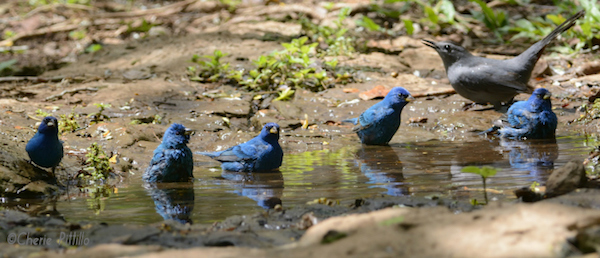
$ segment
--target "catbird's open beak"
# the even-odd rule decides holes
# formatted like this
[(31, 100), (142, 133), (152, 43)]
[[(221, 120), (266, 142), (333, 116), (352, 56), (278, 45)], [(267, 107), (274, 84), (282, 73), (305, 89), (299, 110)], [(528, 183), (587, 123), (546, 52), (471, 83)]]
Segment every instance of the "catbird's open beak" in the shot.
[(436, 42), (429, 40), (422, 39), (422, 43), (429, 47), (430, 47), (437, 50), (438, 49), (438, 45), (437, 47)]
[(193, 135), (195, 132), (196, 131), (191, 129), (187, 128), (186, 127), (184, 134), (185, 135)]
[(270, 127), (272, 128), (268, 131), (272, 134), (278, 134), (278, 129), (275, 127)]

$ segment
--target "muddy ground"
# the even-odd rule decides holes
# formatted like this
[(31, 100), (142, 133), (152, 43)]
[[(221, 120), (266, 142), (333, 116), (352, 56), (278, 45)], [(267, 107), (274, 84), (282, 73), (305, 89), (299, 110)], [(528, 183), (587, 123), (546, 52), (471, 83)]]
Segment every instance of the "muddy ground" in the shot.
[[(281, 144), (287, 153), (360, 144), (350, 126), (338, 123), (343, 119), (355, 116), (378, 100), (361, 100), (358, 95), (380, 85), (386, 88), (402, 85), (415, 96), (451, 90), (441, 61), (436, 52), (420, 43), (421, 38), (454, 39), (457, 33), (435, 37), (423, 31), (415, 35), (367, 40), (371, 51), (338, 57), (341, 65), (356, 68), (355, 76), (359, 81), (316, 92), (299, 89), (290, 101), (273, 101), (273, 94), (263, 92), (263, 101), (254, 100), (255, 93), (223, 83), (200, 83), (191, 81), (185, 71), (193, 54), (208, 55), (218, 49), (230, 54), (222, 60), (236, 67), (248, 67), (258, 56), (282, 49), (281, 43), (301, 35), (300, 26), (288, 18), (303, 14), (321, 22), (331, 22), (342, 5), (360, 10), (368, 1), (339, 2), (329, 13), (322, 4), (309, 2), (265, 7), (260, 0), (241, 6), (233, 15), (217, 2), (181, 1), (151, 7), (177, 11), (163, 15), (144, 13), (122, 17), (109, 13), (94, 14), (99, 19), (121, 19), (135, 23), (142, 17), (159, 19), (163, 25), (138, 37), (128, 34), (112, 34), (98, 30), (80, 41), (70, 40), (63, 31), (27, 37), (13, 43), (30, 47), (25, 54), (0, 55), (0, 61), (16, 58), (20, 77), (9, 77), (0, 83), (0, 132), (0, 182), (3, 198), (74, 198), (62, 196), (64, 186), (27, 162), (24, 146), (35, 132), (38, 108), (55, 116), (73, 113), (80, 115), (79, 122), (84, 128), (75, 132), (62, 134), (66, 155), (57, 171), (58, 182), (66, 182), (81, 170), (87, 146), (96, 141), (115, 159), (116, 176), (112, 179), (115, 184), (126, 184), (134, 177), (140, 177), (168, 124), (178, 122), (197, 131), (188, 145), (194, 151), (212, 151), (243, 142), (255, 136), (265, 122), (278, 122), (283, 130)], [(575, 255), (596, 250), (598, 242), (593, 238), (600, 220), (596, 190), (582, 190), (576, 193), (535, 204), (494, 204), (473, 212), (471, 204), (440, 200), (420, 200), (402, 197), (369, 199), (339, 206), (313, 205), (233, 217), (213, 225), (184, 225), (168, 222), (142, 227), (65, 222), (44, 208), (26, 214), (4, 209), (0, 216), (0, 239), (7, 239), (12, 232), (28, 232), (58, 236), (62, 232), (84, 232), (95, 244), (81, 248), (21, 246), (1, 242), (3, 255), (41, 254), (50, 256), (68, 253), (81, 256), (128, 255), (187, 256), (208, 255), (212, 257), (251, 256), (287, 256), (299, 257), (332, 255), (361, 257), (416, 256), (556, 256)], [(591, 51), (574, 55), (544, 55), (532, 77), (531, 85), (548, 88), (553, 94), (553, 107), (559, 118), (558, 135), (598, 133), (598, 121), (587, 123), (571, 122), (583, 115), (581, 107), (599, 90), (600, 73), (580, 73), (597, 59), (597, 52)], [(475, 132), (487, 129), (502, 114), (492, 110), (462, 110), (466, 100), (455, 93), (418, 98), (404, 109), (402, 127), (391, 142), (409, 142), (435, 140), (471, 141), (482, 138)], [(58, 6), (49, 10), (39, 10), (19, 19), (11, 20), (11, 25), (20, 24), (24, 33), (34, 31), (54, 12), (65, 17), (82, 17), (76, 10)], [(488, 57), (506, 58), (525, 49), (525, 43), (514, 46), (486, 45), (476, 40), (468, 48)], [(110, 119), (93, 125), (89, 116), (99, 110), (95, 103), (111, 104), (104, 112)], [(163, 119), (160, 124), (130, 124), (135, 119), (151, 118), (157, 115)], [(103, 49), (87, 54), (81, 49), (92, 42), (102, 42)], [(9, 2), (0, 10), (7, 18), (13, 3)], [(195, 162), (206, 162), (208, 158), (196, 155)], [(123, 7), (99, 1), (96, 5)], [(527, 99), (528, 95), (518, 95), (517, 100)], [(137, 2), (133, 7), (142, 10)], [(199, 246), (220, 248), (192, 248)]]

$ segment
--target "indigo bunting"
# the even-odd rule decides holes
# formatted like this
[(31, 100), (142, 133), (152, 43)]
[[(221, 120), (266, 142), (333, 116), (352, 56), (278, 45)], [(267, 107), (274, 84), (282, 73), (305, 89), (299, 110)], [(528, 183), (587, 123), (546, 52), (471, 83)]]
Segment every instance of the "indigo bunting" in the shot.
[(63, 158), (63, 147), (62, 143), (58, 138), (58, 120), (54, 117), (48, 116), (43, 119), (36, 134), (30, 139), (26, 146), (26, 150), (31, 160), (40, 167), (48, 168), (52, 168), (52, 173), (54, 173), (55, 169)]
[(198, 152), (198, 154), (204, 155), (212, 158), (222, 163), (221, 167), (224, 170), (238, 172), (253, 172), (268, 171), (277, 169), (281, 166), (283, 157), (283, 152), (281, 147), (278, 142), (280, 129), (278, 124), (274, 123), (266, 123), (262, 129), (260, 134), (247, 142), (235, 146), (223, 151), (215, 152)]
[(557, 126), (557, 115), (552, 111), (550, 98), (551, 94), (546, 88), (539, 88), (534, 91), (529, 99), (525, 101), (519, 101), (513, 104), (509, 109), (507, 113), (507, 121), (502, 121), (496, 124), (485, 132), (486, 133), (497, 131), (503, 138), (519, 139), (523, 138), (532, 139), (554, 139)]
[(185, 182), (193, 178), (193, 159), (191, 150), (186, 145), (189, 141), (190, 135), (193, 131), (180, 124), (175, 123), (168, 128), (163, 136), (162, 143), (154, 150), (153, 157), (143, 176), (143, 180), (147, 182)]
[(357, 126), (353, 130), (359, 137), (362, 143), (368, 145), (387, 145), (399, 128), (401, 120), (401, 113), (405, 105), (409, 102), (414, 99), (407, 90), (401, 87), (396, 87), (391, 90), (382, 101), (370, 107), (357, 118), (354, 118), (341, 121), (344, 122), (350, 122)]

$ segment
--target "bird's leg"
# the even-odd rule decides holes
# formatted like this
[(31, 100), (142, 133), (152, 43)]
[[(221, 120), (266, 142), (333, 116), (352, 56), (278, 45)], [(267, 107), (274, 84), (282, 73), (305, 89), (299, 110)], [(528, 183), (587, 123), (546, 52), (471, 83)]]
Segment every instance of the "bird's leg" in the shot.
[(468, 111), (472, 110), (473, 111), (484, 111), (493, 109), (493, 107), (487, 107), (480, 109), (475, 109), (473, 108), (478, 107), (482, 105), (482, 104), (477, 103), (474, 102), (470, 103), (465, 103), (462, 108), (462, 111)]

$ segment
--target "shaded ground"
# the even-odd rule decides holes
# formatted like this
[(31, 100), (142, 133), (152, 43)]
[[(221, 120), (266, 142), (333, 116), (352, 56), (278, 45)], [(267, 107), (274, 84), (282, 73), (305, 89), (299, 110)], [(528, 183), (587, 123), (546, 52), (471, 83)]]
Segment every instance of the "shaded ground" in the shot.
[[(215, 150), (251, 139), (265, 122), (278, 122), (283, 128), (281, 143), (286, 153), (299, 152), (296, 144), (305, 143), (304, 151), (329, 146), (333, 148), (359, 143), (350, 126), (337, 123), (343, 119), (357, 115), (378, 100), (359, 100), (359, 94), (380, 85), (405, 87), (414, 95), (451, 90), (438, 54), (420, 43), (419, 38), (453, 39), (458, 33), (435, 37), (423, 32), (417, 35), (368, 40), (371, 51), (338, 57), (341, 65), (357, 68), (355, 76), (362, 82), (339, 85), (321, 92), (298, 90), (291, 101), (272, 101), (275, 95), (261, 91), (264, 101), (254, 102), (255, 93), (220, 83), (191, 82), (185, 71), (193, 54), (208, 55), (217, 49), (230, 54), (223, 59), (235, 67), (249, 67), (257, 57), (282, 48), (280, 44), (301, 34), (299, 25), (289, 19), (303, 14), (323, 23), (335, 20), (340, 6), (350, 6), (357, 12), (369, 2), (341, 3), (329, 12), (321, 5), (302, 4), (241, 6), (234, 17), (224, 6), (215, 2), (184, 1), (168, 5), (159, 13), (112, 13), (125, 6), (99, 1), (89, 13), (98, 26), (89, 26), (88, 36), (75, 41), (62, 31), (26, 37), (13, 43), (30, 47), (25, 54), (0, 55), (0, 61), (17, 58), (16, 74), (36, 77), (0, 80), (0, 105), (4, 111), (0, 115), (0, 185), (3, 197), (54, 196), (61, 191), (44, 172), (30, 166), (25, 160), (24, 144), (35, 132), (36, 110), (41, 109), (56, 116), (73, 112), (81, 116), (82, 130), (61, 135), (67, 153), (57, 173), (59, 181), (65, 182), (81, 170), (86, 148), (96, 141), (112, 156), (116, 154), (117, 184), (127, 183), (130, 177), (140, 177), (169, 123), (178, 122), (196, 130), (189, 146), (194, 151)], [(112, 249), (115, 255), (133, 255), (159, 251), (158, 256), (187, 255), (234, 256), (310, 256), (328, 254), (351, 256), (476, 256), (483, 253), (501, 256), (544, 256), (578, 254), (569, 248), (568, 239), (595, 228), (600, 215), (594, 198), (573, 200), (574, 206), (590, 205), (578, 208), (554, 204), (500, 204), (471, 213), (452, 214), (457, 210), (470, 211), (471, 205), (440, 201), (393, 198), (371, 200), (359, 207), (317, 205), (230, 218), (214, 225), (185, 226), (169, 222), (133, 229), (126, 225), (104, 225), (67, 222), (51, 217), (32, 218), (22, 214), (3, 210), (0, 239), (6, 239), (11, 232), (40, 232), (51, 234), (69, 231), (83, 232), (93, 240), (95, 248), (59, 251), (84, 256), (104, 255)], [(487, 129), (500, 114), (494, 111), (462, 111), (466, 100), (457, 95), (444, 94), (419, 98), (404, 110), (402, 128), (391, 142), (410, 142), (436, 139), (468, 141), (482, 137), (473, 132)], [(569, 132), (598, 133), (598, 123), (569, 123), (582, 115), (581, 106), (598, 91), (600, 76), (596, 71), (581, 73), (598, 57), (596, 52), (571, 56), (543, 56), (531, 84), (549, 88), (553, 94), (553, 107), (559, 118), (558, 136)], [(74, 19), (84, 17), (77, 8), (57, 7), (38, 10), (3, 26), (24, 34), (35, 32), (52, 12)], [(142, 18), (159, 21), (153, 32), (126, 32), (128, 27), (111, 19), (138, 24)], [(331, 217), (388, 208), (396, 203), (412, 206), (442, 206), (434, 208), (397, 208), (334, 219), (306, 230), (316, 221)], [(112, 104), (105, 112), (111, 119), (91, 126), (88, 115), (98, 111), (94, 103)], [(504, 58), (519, 51), (498, 46), (470, 46), (480, 53), (503, 53), (493, 57)], [(29, 254), (41, 251), (38, 247), (2, 244), (5, 255)], [(169, 248), (186, 248), (195, 246), (261, 247), (266, 249), (227, 248), (164, 251)], [(157, 115), (163, 119), (161, 124), (131, 124), (131, 120), (152, 118)], [(319, 243), (328, 231), (333, 238), (346, 236), (328, 246)], [(91, 54), (83, 50), (94, 43), (102, 43), (102, 49)], [(383, 228), (379, 223), (395, 217), (404, 217)], [(553, 74), (549, 67), (562, 69), (566, 74)], [(0, 13), (7, 13), (11, 3), (0, 6)], [(209, 158), (196, 156), (194, 161), (204, 161)], [(53, 214), (51, 209), (34, 214)], [(67, 19), (62, 25), (78, 24)], [(275, 231), (264, 225), (284, 229)], [(453, 236), (464, 235), (458, 242)], [(525, 49), (525, 43), (516, 48)]]

